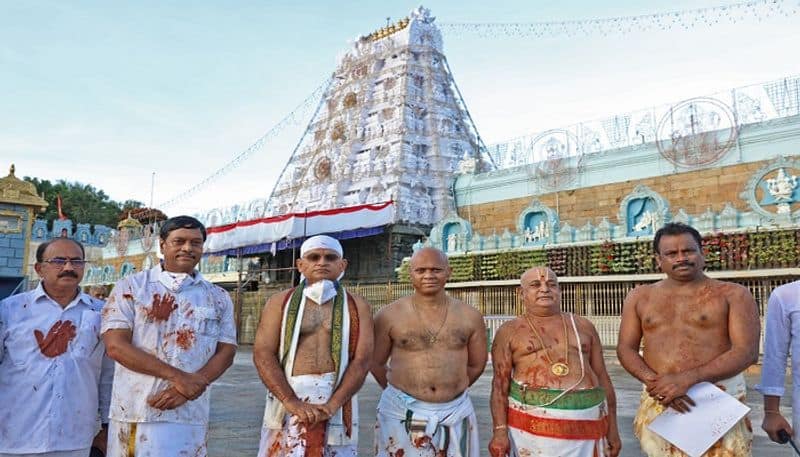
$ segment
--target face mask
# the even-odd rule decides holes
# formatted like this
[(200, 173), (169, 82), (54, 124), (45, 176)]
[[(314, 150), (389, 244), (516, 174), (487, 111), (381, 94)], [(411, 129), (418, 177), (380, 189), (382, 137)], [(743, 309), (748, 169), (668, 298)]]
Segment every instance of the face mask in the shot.
[(166, 288), (173, 292), (177, 292), (182, 286), (191, 276), (187, 273), (178, 273), (170, 272), (162, 270), (160, 275), (159, 280)]
[(337, 295), (336, 287), (334, 282), (329, 280), (320, 280), (310, 285), (306, 285), (303, 290), (303, 295), (308, 298), (319, 304), (323, 304), (333, 298)]

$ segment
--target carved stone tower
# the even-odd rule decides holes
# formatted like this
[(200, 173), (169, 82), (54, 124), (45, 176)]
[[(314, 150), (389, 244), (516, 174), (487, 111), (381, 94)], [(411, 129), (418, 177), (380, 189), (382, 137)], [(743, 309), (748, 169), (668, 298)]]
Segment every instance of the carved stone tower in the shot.
[(342, 57), (316, 115), (313, 119), (301, 144), (284, 169), (270, 197), (267, 214), (280, 214), (327, 209), (393, 200), (396, 206), (395, 223), (428, 226), (440, 220), (453, 209), (451, 187), (454, 176), (458, 171), (483, 170), (490, 166), (482, 158), (479, 140), (453, 79), (443, 52), (442, 37), (428, 10), (421, 7), (402, 20), (356, 40), (352, 49)]

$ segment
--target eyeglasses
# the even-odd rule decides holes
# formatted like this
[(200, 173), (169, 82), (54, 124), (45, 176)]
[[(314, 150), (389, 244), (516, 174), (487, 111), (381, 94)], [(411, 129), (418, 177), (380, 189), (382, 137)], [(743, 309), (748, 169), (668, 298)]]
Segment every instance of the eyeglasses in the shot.
[(201, 240), (185, 240), (180, 238), (178, 239), (174, 239), (167, 242), (170, 246), (177, 248), (182, 247), (188, 242), (192, 249), (201, 249), (205, 243)]
[(333, 262), (339, 260), (340, 257), (336, 254), (329, 253), (324, 255), (317, 253), (312, 253), (302, 257), (306, 260), (312, 262), (318, 262), (322, 258), (329, 262)]
[(73, 259), (57, 257), (48, 260), (44, 260), (43, 263), (47, 263), (61, 269), (69, 262), (74, 268), (79, 269), (84, 268), (88, 261), (83, 259)]

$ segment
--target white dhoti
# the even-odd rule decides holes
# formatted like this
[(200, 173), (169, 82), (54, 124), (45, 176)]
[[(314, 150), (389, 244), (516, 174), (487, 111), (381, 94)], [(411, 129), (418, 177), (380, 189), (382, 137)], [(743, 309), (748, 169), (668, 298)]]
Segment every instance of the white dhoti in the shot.
[[(270, 427), (271, 421), (265, 416), (264, 425), (262, 429), (258, 457), (355, 457), (357, 453), (357, 441), (358, 415), (357, 408), (353, 408), (352, 419), (351, 436), (346, 439), (347, 443), (339, 444), (342, 440), (337, 436), (344, 425), (337, 422), (337, 415), (324, 423), (311, 427), (299, 424), (288, 414), (284, 415), (281, 427)], [(289, 384), (298, 398), (312, 404), (324, 404), (332, 395), (336, 379), (334, 372), (317, 375), (303, 375), (287, 377)]]
[(424, 402), (416, 399), (388, 384), (381, 396), (377, 410), (377, 420), (375, 428), (375, 439), (376, 457), (477, 457), (481, 455), (478, 437), (477, 420), (471, 400), (466, 392), (452, 401), (441, 403)]
[(207, 425), (199, 425), (163, 422), (126, 423), (110, 420), (108, 435), (107, 457), (139, 457), (162, 456), (178, 456), (185, 455), (195, 457), (207, 457)]

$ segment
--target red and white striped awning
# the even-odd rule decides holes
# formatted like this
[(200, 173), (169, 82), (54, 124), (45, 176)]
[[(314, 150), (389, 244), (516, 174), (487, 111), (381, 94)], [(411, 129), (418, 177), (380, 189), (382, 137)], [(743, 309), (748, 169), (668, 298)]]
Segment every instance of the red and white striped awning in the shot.
[(212, 253), (249, 246), (275, 242), (280, 240), (300, 238), (319, 234), (340, 232), (350, 230), (383, 226), (394, 222), (394, 203), (390, 201), (376, 204), (367, 204), (349, 207), (289, 214), (239, 222), (226, 225), (208, 228), (204, 251)]

